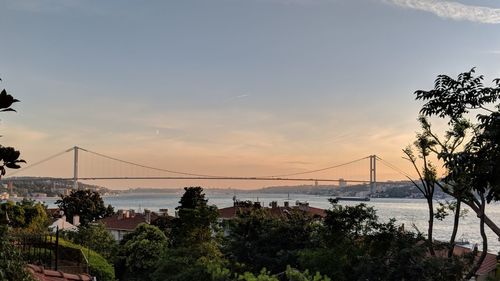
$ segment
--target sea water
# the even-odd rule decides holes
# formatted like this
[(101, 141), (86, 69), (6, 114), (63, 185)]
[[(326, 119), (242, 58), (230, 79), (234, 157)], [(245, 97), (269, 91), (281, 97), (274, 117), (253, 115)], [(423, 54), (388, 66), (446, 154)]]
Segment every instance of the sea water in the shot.
[[(404, 224), (405, 229), (420, 232), (427, 234), (428, 209), (426, 201), (421, 199), (372, 198), (369, 202), (344, 201), (338, 202), (343, 205), (356, 205), (362, 203), (375, 208), (381, 221), (385, 222), (394, 217), (398, 225)], [(209, 204), (215, 205), (219, 208), (229, 207), (233, 205), (234, 196), (239, 200), (261, 201), (262, 206), (268, 206), (270, 202), (277, 201), (281, 207), (285, 201), (289, 201), (292, 206), (297, 201), (308, 202), (310, 206), (326, 209), (331, 207), (327, 196), (300, 194), (263, 193), (247, 192), (236, 192), (232, 191), (224, 192), (212, 192), (208, 190), (206, 194)], [(130, 193), (123, 193), (116, 195), (103, 197), (106, 205), (110, 204), (116, 209), (133, 209), (137, 211), (167, 209), (169, 214), (173, 216), (183, 193), (180, 189), (178, 192)], [(467, 207), (463, 207), (467, 214), (461, 219), (456, 240), (463, 239), (469, 241), (472, 245), (477, 244), (481, 245), (481, 238), (479, 230), (479, 220), (474, 212)], [(453, 216), (452, 214), (442, 221), (434, 220), (434, 239), (444, 241), (449, 240), (453, 225)], [(486, 212), (490, 219), (500, 226), (500, 203), (493, 203), (488, 205)], [(486, 231), (488, 238), (489, 252), (496, 253), (500, 250), (500, 243), (496, 235), (486, 226)], [(50, 207), (55, 207), (56, 198), (46, 198), (42, 200)]]

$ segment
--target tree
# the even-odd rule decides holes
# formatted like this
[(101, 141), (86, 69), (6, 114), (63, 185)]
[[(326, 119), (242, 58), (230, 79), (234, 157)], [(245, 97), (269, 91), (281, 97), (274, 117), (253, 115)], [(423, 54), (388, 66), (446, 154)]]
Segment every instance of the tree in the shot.
[(113, 262), (117, 254), (118, 247), (117, 243), (109, 231), (105, 227), (102, 223), (93, 223), (86, 225), (82, 225), (78, 227), (78, 231), (68, 231), (66, 234), (67, 238), (76, 244), (82, 245), (100, 254), (110, 262)]
[(7, 202), (0, 205), (0, 214), (2, 218), (6, 218), (6, 220), (4, 220), (4, 223), (10, 225), (11, 227), (18, 228), (22, 227), (26, 225), (26, 222), (24, 214), (24, 210), (20, 205), (10, 201)]
[(0, 204), (0, 217), (4, 217), (8, 216), (9, 220), (8, 224), (16, 229), (21, 229), (25, 232), (39, 233), (45, 231), (49, 224), (49, 219), (46, 211), (46, 207), (42, 203), (36, 202), (32, 200), (23, 199), (22, 201), (15, 203), (10, 201), (5, 203)]
[(303, 271), (305, 272), (300, 272), (300, 271), (289, 266), (288, 266), (286, 271), (286, 275), (289, 281), (331, 281), (331, 279), (325, 275), (326, 276), (322, 276), (319, 272), (316, 272), (316, 274), (310, 274), (308, 270)]
[(172, 238), (173, 247), (193, 246), (212, 241), (212, 230), (218, 226), (216, 224), (218, 216), (218, 212), (216, 206), (208, 206), (202, 187), (184, 187), (185, 192), (181, 198), (180, 202), (180, 206), (176, 207), (178, 217), (173, 221)]
[(244, 269), (258, 274), (263, 267), (274, 273), (279, 273), (284, 271), (288, 265), (296, 267), (298, 263), (298, 253), (312, 244), (312, 234), (316, 229), (318, 224), (316, 219), (297, 209), (290, 210), (288, 213), (283, 213), (283, 216), (276, 216), (271, 213), (269, 209), (257, 208), (241, 213), (228, 223), (228, 235), (224, 241), (223, 251), (230, 261), (234, 264), (238, 263), (244, 265)]
[(302, 272), (292, 267), (288, 266), (285, 271), (277, 275), (273, 275), (268, 271), (264, 267), (260, 272), (256, 273), (246, 272), (242, 274), (238, 274), (232, 273), (226, 269), (214, 268), (210, 269), (212, 274), (211, 279), (206, 279), (212, 281), (281, 281), (279, 280), (288, 281), (331, 281), (331, 279), (318, 273), (312, 274), (307, 270)]
[[(17, 169), (21, 168), (20, 163), (26, 163), (26, 160), (19, 159), (20, 155), (20, 152), (16, 150), (12, 147), (5, 147), (0, 144), (0, 178), (6, 174), (6, 168)], [(11, 106), (15, 103), (20, 101), (12, 97), (12, 95), (8, 94), (4, 88), (0, 93), (0, 112), (7, 112), (11, 111), (16, 112)]]
[(113, 215), (113, 209), (110, 204), (106, 208), (103, 200), (98, 192), (89, 190), (74, 190), (67, 196), (61, 195), (61, 199), (58, 199), (55, 203), (64, 213), (69, 222), (73, 223), (73, 217), (77, 214), (80, 218), (80, 224), (84, 226), (88, 225), (90, 223), (109, 216)]
[(430, 254), (435, 257), (435, 253), (433, 245), (433, 237), (434, 211), (433, 200), (436, 184), (436, 178), (437, 176), (436, 169), (428, 158), (437, 142), (433, 140), (425, 133), (421, 134), (417, 134), (417, 138), (414, 145), (418, 152), (418, 158), (422, 159), (422, 171), (420, 171), (417, 162), (417, 157), (414, 155), (413, 148), (410, 146), (402, 150), (407, 157), (406, 159), (411, 162), (414, 168), (418, 173), (420, 181), (420, 185), (418, 184), (410, 178), (411, 181), (418, 190), (423, 194), (428, 206), (428, 223), (427, 242)]
[(122, 270), (118, 274), (121, 280), (151, 280), (151, 275), (157, 267), (158, 262), (166, 248), (168, 243), (167, 238), (161, 230), (155, 226), (147, 224), (140, 224), (132, 233), (126, 234), (120, 244), (119, 255), (117, 259), (117, 266)]
[(219, 241), (214, 235), (217, 230), (217, 222), (218, 212), (216, 206), (208, 206), (202, 187), (184, 187), (185, 192), (181, 198), (180, 205), (176, 208), (178, 217), (174, 219), (171, 234), (172, 243), (170, 248), (166, 250), (159, 263), (153, 279), (158, 280), (180, 281), (199, 280), (209, 280), (211, 275), (208, 269), (210, 264), (221, 265), (226, 262), (222, 259), (222, 255), (219, 248)]
[[(471, 278), (479, 268), (487, 253), (487, 239), (484, 228), (485, 223), (500, 237), (500, 228), (488, 218), (485, 212), (486, 204), (500, 199), (500, 79), (493, 80), (494, 86), (489, 88), (483, 84), (484, 76), (474, 76), (475, 70), (474, 68), (469, 71), (462, 73), (455, 79), (445, 75), (439, 75), (435, 81), (434, 89), (415, 91), (416, 99), (425, 102), (420, 112), (423, 116), (430, 117), (435, 116), (447, 120), (450, 127), (443, 140), (433, 131), (430, 122), (425, 118), (420, 117), (424, 133), (437, 144), (433, 151), (439, 159), (443, 161), (447, 173), (443, 180), (443, 184), (436, 182), (444, 191), (453, 196), (460, 202), (470, 206), (480, 219), (479, 227), (483, 242), (483, 249), (481, 257), (465, 278)], [(466, 120), (476, 113), (474, 123)], [(459, 209), (458, 207), (454, 218), (457, 222)]]
[[(11, 243), (8, 233), (8, 228), (4, 225), (0, 225), (0, 280), (15, 280), (28, 281), (33, 280), (30, 274), (25, 269), (25, 265), (19, 253)], [(0, 144), (0, 178), (6, 174), (6, 168), (16, 169), (20, 168), (20, 163), (25, 163), (25, 160), (19, 159), (20, 155), (20, 152), (11, 147), (5, 147)], [(3, 112), (16, 111), (11, 108), (12, 104), (20, 101), (14, 98), (3, 89), (0, 93), (0, 112)], [(1, 220), (5, 220), (6, 223), (9, 223), (7, 215), (7, 210), (0, 219)]]
[(22, 281), (33, 281), (32, 277), (25, 269), (25, 263), (22, 258), (20, 254), (11, 242), (7, 234), (7, 230), (6, 226), (0, 226), (0, 280), (3, 281), (17, 280)]
[[(26, 160), (19, 159), (20, 155), (20, 152), (16, 150), (12, 147), (7, 147), (0, 145), (0, 178), (6, 174), (6, 168), (17, 169), (21, 168), (20, 163), (26, 163)], [(20, 101), (15, 99), (12, 95), (8, 94), (4, 88), (0, 93), (0, 112), (16, 112), (16, 110), (10, 107), (15, 103)]]
[(342, 206), (331, 200), (332, 208), (327, 211), (323, 229), (319, 234), (317, 247), (302, 250), (299, 259), (299, 268), (321, 273), (338, 280), (445, 280), (462, 280), (464, 270), (467, 269), (465, 261), (458, 257), (451, 259), (428, 256), (428, 249), (421, 234), (408, 232), (396, 225), (394, 220), (384, 223), (378, 221), (378, 217), (374, 209), (363, 204), (355, 206)]
[[(378, 218), (374, 209), (363, 204), (352, 206), (341, 206), (336, 200), (330, 199), (332, 205), (331, 209), (327, 210), (322, 229), (318, 234), (319, 243), (316, 247), (307, 249), (301, 251), (299, 259), (301, 267), (320, 272), (336, 278), (336, 280), (350, 280), (360, 274), (358, 267), (361, 263), (361, 257), (372, 255), (378, 253), (375, 251), (369, 255), (370, 247), (375, 247), (374, 243), (370, 243), (366, 247), (363, 242), (371, 235), (375, 235), (383, 230), (388, 229), (389, 233), (393, 232), (395, 228), (392, 223), (387, 227), (378, 222)], [(377, 242), (381, 243), (386, 240), (378, 239)], [(374, 271), (369, 271), (372, 275), (376, 276)], [(362, 271), (366, 271), (365, 267)]]
[(213, 248), (211, 243), (203, 243), (195, 248), (183, 247), (170, 248), (166, 249), (161, 259), (158, 264), (157, 269), (154, 273), (152, 280), (161, 281), (180, 281), (203, 280), (210, 280), (216, 275), (217, 275), (216, 281), (226, 281), (226, 274), (218, 275), (210, 269), (217, 268), (226, 272), (226, 261), (222, 259), (219, 251), (217, 248)]
[(164, 232), (167, 237), (169, 237), (171, 236), (171, 232), (173, 225), (174, 218), (170, 216), (160, 216), (152, 221), (151, 220), (151, 224), (157, 227)]
[(248, 281), (279, 281), (279, 280), (276, 276), (272, 276), (270, 272), (268, 272), (264, 267), (257, 275), (253, 275), (255, 274), (249, 272), (245, 272), (244, 274), (238, 276), (237, 280)]

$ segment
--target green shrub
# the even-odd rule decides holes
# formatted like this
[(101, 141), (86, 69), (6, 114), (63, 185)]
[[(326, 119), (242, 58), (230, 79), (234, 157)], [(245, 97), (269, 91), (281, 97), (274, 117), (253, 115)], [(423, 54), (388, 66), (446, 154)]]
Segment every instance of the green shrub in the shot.
[(74, 244), (68, 241), (59, 238), (59, 247), (63, 249), (65, 248), (74, 249), (78, 249), (82, 251), (87, 258), (89, 263), (90, 275), (94, 276), (100, 281), (114, 281), (116, 280), (113, 266), (103, 257), (99, 254), (92, 250), (80, 245)]
[(6, 226), (0, 225), (0, 281), (8, 281), (12, 280), (21, 281), (32, 281), (34, 280), (31, 275), (25, 268), (26, 265), (17, 249), (13, 246), (8, 235)]

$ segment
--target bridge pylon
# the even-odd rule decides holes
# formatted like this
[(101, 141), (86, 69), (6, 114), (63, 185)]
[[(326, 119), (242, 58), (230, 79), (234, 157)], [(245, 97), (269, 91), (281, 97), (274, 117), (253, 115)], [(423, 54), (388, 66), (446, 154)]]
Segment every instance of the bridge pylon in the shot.
[(376, 173), (376, 166), (377, 156), (375, 155), (371, 155), (369, 156), (370, 162), (370, 198), (373, 193), (373, 192), (377, 190)]
[(73, 187), (76, 191), (78, 188), (78, 153), (79, 147), (75, 146), (73, 147), (74, 153), (74, 166), (73, 183)]

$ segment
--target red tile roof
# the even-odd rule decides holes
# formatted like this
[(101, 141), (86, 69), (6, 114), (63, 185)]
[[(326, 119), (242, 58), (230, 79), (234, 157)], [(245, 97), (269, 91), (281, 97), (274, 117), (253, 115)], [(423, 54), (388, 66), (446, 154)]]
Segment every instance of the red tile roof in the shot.
[[(302, 210), (307, 214), (313, 216), (318, 216), (323, 218), (327, 215), (324, 209), (307, 206), (298, 206), (288, 207), (278, 206), (280, 207), (266, 208), (263, 209), (269, 210), (270, 214), (274, 216), (283, 216), (291, 210)], [(254, 207), (240, 207), (235, 206), (219, 209), (219, 217), (223, 219), (229, 219), (233, 218), (238, 214), (249, 211)]]
[(238, 213), (243, 212), (247, 210), (249, 210), (249, 208), (236, 207), (232, 206), (234, 207), (230, 207), (219, 209), (218, 208), (219, 213), (219, 217), (225, 219), (230, 219), (235, 217)]
[(93, 280), (91, 276), (87, 274), (71, 274), (65, 273), (61, 271), (46, 270), (42, 267), (33, 265), (27, 265), (27, 269), (37, 281), (70, 281), (77, 280), (88, 281)]
[[(489, 253), (487, 253), (485, 258), (479, 269), (476, 273), (476, 274), (480, 276), (487, 275), (491, 272), (495, 270), (496, 270), (497, 264), (497, 256), (493, 254)], [(456, 245), (454, 249), (454, 255), (462, 255), (467, 254), (472, 252), (472, 250), (468, 248), (457, 245)], [(482, 252), (479, 251), (476, 256), (476, 261), (480, 257)]]
[(307, 209), (307, 211), (309, 214), (319, 216), (323, 218), (326, 217), (326, 211), (324, 209), (308, 206)]
[[(118, 212), (112, 216), (99, 220), (99, 222), (103, 223), (107, 229), (112, 230), (116, 230), (133, 231), (138, 225), (142, 223), (146, 223), (146, 215), (143, 213), (128, 212), (126, 215), (123, 213)], [(160, 218), (164, 218), (173, 219), (173, 217), (168, 215), (165, 213), (161, 213), (159, 214), (155, 212), (150, 212), (150, 222), (148, 223), (153, 223)]]
[[(121, 219), (119, 213), (101, 220), (100, 220), (105, 226), (107, 229), (120, 230), (124, 230), (133, 231), (138, 225), (142, 223), (146, 223), (146, 217), (144, 214), (136, 213), (135, 215), (128, 217), (122, 217)], [(155, 220), (158, 216), (151, 212), (151, 221)]]
[[(476, 275), (480, 276), (484, 276), (496, 270), (497, 262), (497, 257), (495, 254), (487, 253), (485, 258), (482, 264), (476, 273)], [(461, 256), (472, 253), (472, 249), (458, 245), (455, 245), (453, 252), (454, 256)], [(437, 250), (435, 254), (439, 257), (446, 257), (448, 250)], [(475, 258), (476, 262), (483, 252), (479, 251), (478, 252)]]

